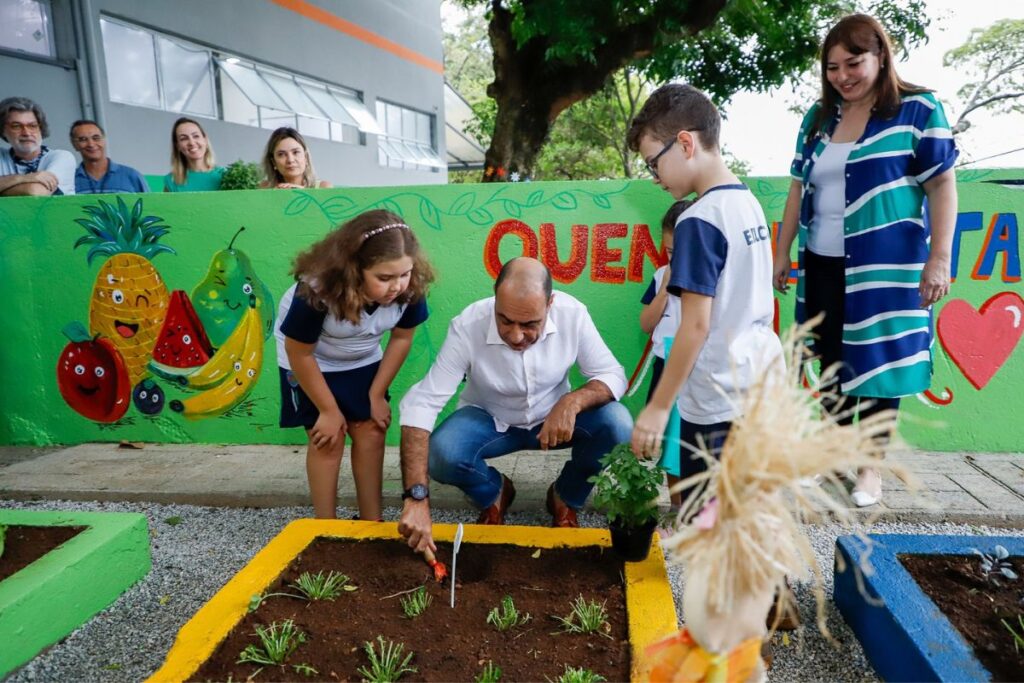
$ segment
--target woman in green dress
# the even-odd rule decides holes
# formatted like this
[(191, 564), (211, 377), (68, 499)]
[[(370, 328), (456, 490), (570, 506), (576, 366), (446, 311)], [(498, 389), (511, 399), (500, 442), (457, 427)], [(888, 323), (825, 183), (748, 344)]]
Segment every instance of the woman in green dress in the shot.
[(220, 189), (221, 181), (225, 167), (215, 166), (213, 149), (204, 130), (198, 122), (185, 116), (177, 120), (172, 128), (171, 165), (171, 172), (164, 177), (164, 192), (214, 191)]

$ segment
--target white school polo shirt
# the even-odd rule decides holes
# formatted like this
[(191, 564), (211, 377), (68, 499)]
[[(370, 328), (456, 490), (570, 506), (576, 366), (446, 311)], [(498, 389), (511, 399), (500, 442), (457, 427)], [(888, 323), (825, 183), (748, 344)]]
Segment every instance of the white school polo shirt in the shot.
[(336, 317), (330, 313), (313, 309), (305, 299), (295, 296), (297, 284), (289, 288), (281, 297), (275, 331), (279, 367), (291, 370), (285, 347), (285, 338), (289, 337), (307, 344), (316, 343), (313, 354), (321, 371), (329, 372), (350, 370), (372, 364), (382, 358), (381, 341), (384, 333), (395, 327), (412, 328), (427, 319), (427, 308), (424, 300), (408, 304), (395, 304), (364, 309), (357, 324)]
[(522, 352), (513, 350), (499, 337), (494, 312), (494, 296), (472, 303), (450, 323), (447, 336), (428, 374), (407, 392), (400, 405), (400, 424), (432, 431), (438, 415), (465, 377), (466, 384), (459, 398), (458, 407), (477, 406), (493, 416), (496, 430), (503, 433), (510, 426), (530, 429), (544, 421), (557, 401), (570, 390), (569, 370), (575, 363), (586, 379), (603, 381), (617, 400), (626, 391), (625, 371), (601, 338), (585, 306), (564, 292), (556, 292), (540, 339)]
[[(664, 341), (666, 337), (675, 337), (678, 331), (680, 319), (680, 300), (678, 296), (670, 293), (666, 297), (665, 306), (662, 315), (651, 334), (652, 346), (653, 356), (665, 360), (665, 345)], [(652, 302), (658, 291), (660, 291), (668, 267), (662, 266), (655, 271), (652, 281), (641, 299), (641, 303), (648, 305)]]
[(783, 371), (781, 344), (772, 327), (773, 315), (771, 235), (761, 207), (744, 184), (712, 187), (678, 218), (674, 234), (674, 249), (668, 291), (678, 295), (685, 290), (713, 297), (708, 338), (698, 354), (694, 367), (678, 395), (678, 408), (682, 418), (696, 425), (730, 421), (738, 416), (738, 399), (764, 371)]

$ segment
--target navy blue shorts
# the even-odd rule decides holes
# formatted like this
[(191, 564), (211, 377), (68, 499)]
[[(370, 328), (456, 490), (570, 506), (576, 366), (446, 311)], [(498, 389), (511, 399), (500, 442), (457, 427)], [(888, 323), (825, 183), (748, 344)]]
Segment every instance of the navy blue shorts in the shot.
[[(680, 425), (680, 480), (707, 471), (706, 461), (695, 453), (694, 448), (708, 450), (716, 459), (720, 458), (720, 453), (732, 424), (730, 421), (704, 425), (691, 423), (681, 418)], [(688, 487), (680, 491), (681, 500), (685, 502), (694, 491), (696, 487)]]
[[(324, 372), (323, 376), (346, 421), (353, 422), (369, 420), (371, 416), (369, 391), (379, 366), (379, 361), (368, 365), (345, 371)], [(297, 427), (312, 428), (319, 417), (319, 411), (299, 385), (297, 379), (290, 370), (279, 368), (281, 400), (280, 426), (284, 428)], [(390, 396), (386, 392), (385, 396), (390, 400)]]

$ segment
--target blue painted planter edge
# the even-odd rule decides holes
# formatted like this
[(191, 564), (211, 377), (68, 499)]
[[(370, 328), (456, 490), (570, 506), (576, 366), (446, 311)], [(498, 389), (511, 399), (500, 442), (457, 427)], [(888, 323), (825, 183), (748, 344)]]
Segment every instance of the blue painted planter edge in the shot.
[(878, 673), (887, 680), (935, 680), (940, 681), (991, 680), (991, 675), (974, 655), (973, 650), (932, 601), (921, 589), (899, 561), (898, 556), (910, 554), (970, 555), (972, 547), (989, 553), (996, 544), (1002, 545), (1013, 555), (1024, 555), (1024, 538), (1013, 537), (870, 534), (869, 538), (873, 544), (867, 561), (875, 571), (869, 575), (861, 573), (864, 589), (868, 596), (883, 601), (883, 605), (872, 604), (858, 589), (855, 571), (850, 571), (858, 562), (865, 548), (863, 541), (854, 535), (837, 538), (837, 564), (841, 555), (848, 565), (847, 571), (835, 573), (835, 601), (844, 617), (854, 630)]

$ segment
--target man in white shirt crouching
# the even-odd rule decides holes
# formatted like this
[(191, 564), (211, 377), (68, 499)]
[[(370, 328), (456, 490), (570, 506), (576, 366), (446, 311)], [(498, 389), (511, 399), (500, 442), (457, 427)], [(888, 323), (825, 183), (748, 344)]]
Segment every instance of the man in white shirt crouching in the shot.
[[(512, 481), (489, 464), (486, 460), (520, 450), (572, 447), (572, 456), (548, 491), (547, 506), (555, 526), (578, 526), (576, 513), (584, 504), (593, 486), (587, 480), (602, 469), (598, 459), (631, 436), (632, 417), (618, 399), (628, 387), (624, 370), (602, 340), (584, 304), (562, 292), (552, 292), (551, 275), (537, 259), (522, 257), (506, 262), (495, 281), (495, 296), (472, 303), (452, 321), (445, 341), (427, 375), (407, 392), (400, 405), (401, 445), (405, 494), (400, 530), (416, 550), (433, 549), (426, 475), (437, 481), (459, 487), (482, 511), (477, 523), (500, 525), (516, 494)], [(432, 432), (438, 414), (466, 377), (457, 410)], [(588, 382), (571, 392), (567, 374), (575, 363)]]

